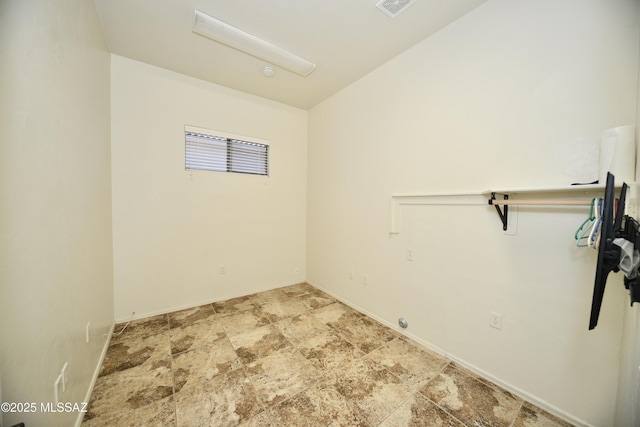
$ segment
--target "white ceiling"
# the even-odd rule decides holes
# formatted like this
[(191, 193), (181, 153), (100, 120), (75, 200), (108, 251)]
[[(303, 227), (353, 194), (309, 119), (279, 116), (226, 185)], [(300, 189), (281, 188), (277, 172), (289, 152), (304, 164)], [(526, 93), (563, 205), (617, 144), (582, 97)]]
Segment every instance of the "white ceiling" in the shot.
[[(106, 40), (112, 53), (304, 109), (310, 108), (457, 19), (487, 0), (418, 0), (393, 19), (376, 7), (376, 0), (95, 0)], [(306, 78), (277, 67), (275, 77), (264, 77), (261, 72), (266, 62), (200, 36), (192, 32), (194, 8), (318, 64), (316, 70)]]

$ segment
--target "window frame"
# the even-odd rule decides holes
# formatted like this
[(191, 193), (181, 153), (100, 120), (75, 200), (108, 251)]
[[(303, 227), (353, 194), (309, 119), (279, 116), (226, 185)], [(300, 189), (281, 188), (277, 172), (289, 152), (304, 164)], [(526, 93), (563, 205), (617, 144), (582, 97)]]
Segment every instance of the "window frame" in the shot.
[[(248, 175), (264, 176), (269, 177), (270, 173), (270, 146), (269, 141), (263, 139), (235, 134), (227, 132), (198, 127), (189, 125), (185, 125), (184, 130), (185, 155), (184, 160), (185, 171), (200, 171), (215, 172), (238, 173)], [(202, 168), (190, 166), (188, 159), (188, 150), (189, 144), (187, 140), (189, 133), (200, 135), (221, 141), (224, 140), (226, 145), (225, 156), (226, 170)], [(251, 172), (246, 164), (238, 164), (239, 167), (234, 167), (234, 161), (233, 154), (239, 152), (238, 148), (243, 147), (239, 144), (245, 144), (263, 146), (265, 150), (264, 159), (265, 174), (259, 171)], [(256, 159), (261, 158), (256, 155)]]

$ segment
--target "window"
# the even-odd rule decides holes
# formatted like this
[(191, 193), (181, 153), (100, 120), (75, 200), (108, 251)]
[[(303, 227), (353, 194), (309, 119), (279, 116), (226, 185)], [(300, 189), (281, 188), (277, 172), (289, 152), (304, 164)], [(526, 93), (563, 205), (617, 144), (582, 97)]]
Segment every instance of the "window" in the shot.
[(261, 175), (268, 175), (268, 163), (269, 145), (264, 141), (251, 138), (228, 134), (221, 132), (187, 126), (185, 126), (185, 170), (200, 170), (243, 173)]

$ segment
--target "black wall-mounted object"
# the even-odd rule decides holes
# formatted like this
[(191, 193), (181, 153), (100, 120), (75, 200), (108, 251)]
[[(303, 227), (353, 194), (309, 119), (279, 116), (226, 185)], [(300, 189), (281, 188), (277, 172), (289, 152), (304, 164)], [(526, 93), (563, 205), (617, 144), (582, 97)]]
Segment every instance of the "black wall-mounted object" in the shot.
[[(509, 206), (505, 204), (502, 211), (499, 206), (493, 204), (493, 201), (496, 200), (496, 193), (492, 191), (491, 196), (488, 202), (490, 205), (494, 205), (497, 212), (503, 225), (503, 230), (506, 231), (508, 230), (508, 210)], [(503, 195), (504, 200), (508, 200), (509, 196), (506, 194)]]
[[(589, 330), (594, 329), (597, 325), (608, 275), (612, 272), (618, 272), (621, 258), (621, 248), (612, 242), (617, 238), (622, 238), (632, 243), (635, 249), (640, 250), (640, 226), (636, 220), (624, 214), (627, 185), (623, 184), (615, 213), (614, 208), (616, 204), (615, 193), (615, 177), (608, 172), (605, 190), (600, 240), (590, 319), (589, 324)], [(625, 277), (624, 282), (625, 286), (629, 291), (632, 306), (634, 302), (640, 302), (640, 276), (637, 271), (632, 279)]]
[[(636, 250), (640, 250), (640, 224), (634, 219), (626, 215), (623, 219), (623, 223), (620, 231), (619, 236), (631, 242)], [(624, 281), (625, 287), (629, 292), (632, 307), (634, 302), (640, 302), (640, 271), (634, 271), (635, 274), (630, 278), (625, 276)]]

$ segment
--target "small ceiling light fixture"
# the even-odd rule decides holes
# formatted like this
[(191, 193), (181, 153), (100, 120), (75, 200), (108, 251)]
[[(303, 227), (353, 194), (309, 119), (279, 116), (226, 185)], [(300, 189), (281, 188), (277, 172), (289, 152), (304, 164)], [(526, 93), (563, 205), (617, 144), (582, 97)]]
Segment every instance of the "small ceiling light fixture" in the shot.
[(292, 53), (232, 26), (206, 14), (196, 9), (192, 31), (203, 36), (288, 70), (305, 77), (309, 75), (316, 67), (316, 65)]
[(274, 76), (275, 72), (275, 71), (272, 67), (266, 66), (265, 66), (262, 71), (262, 74), (267, 77), (271, 77)]

